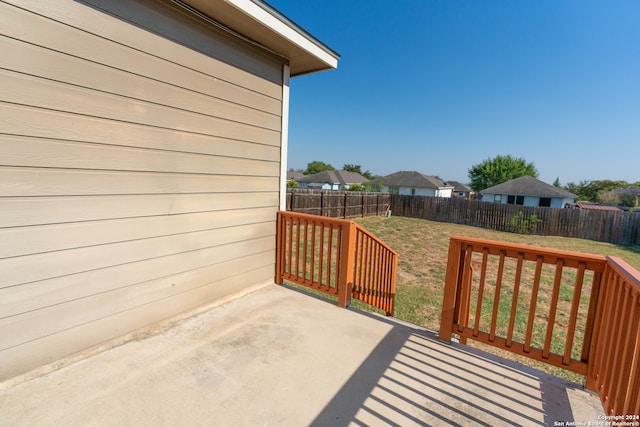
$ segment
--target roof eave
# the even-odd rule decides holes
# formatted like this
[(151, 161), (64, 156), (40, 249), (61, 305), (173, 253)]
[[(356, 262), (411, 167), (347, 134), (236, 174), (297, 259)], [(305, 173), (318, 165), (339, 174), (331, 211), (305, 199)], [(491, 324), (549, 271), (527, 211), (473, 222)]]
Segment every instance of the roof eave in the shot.
[(290, 73), (291, 77), (337, 68), (340, 55), (324, 44), (267, 3), (259, 0), (180, 0), (185, 4), (265, 48), (289, 60)]

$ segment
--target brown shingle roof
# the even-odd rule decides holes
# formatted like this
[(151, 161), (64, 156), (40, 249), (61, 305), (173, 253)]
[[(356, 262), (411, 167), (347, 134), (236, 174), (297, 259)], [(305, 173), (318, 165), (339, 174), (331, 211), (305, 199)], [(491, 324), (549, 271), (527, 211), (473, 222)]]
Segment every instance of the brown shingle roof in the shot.
[(589, 202), (576, 202), (575, 205), (578, 208), (583, 209), (594, 210), (617, 211), (621, 211), (621, 209), (615, 206), (603, 205), (598, 204)]

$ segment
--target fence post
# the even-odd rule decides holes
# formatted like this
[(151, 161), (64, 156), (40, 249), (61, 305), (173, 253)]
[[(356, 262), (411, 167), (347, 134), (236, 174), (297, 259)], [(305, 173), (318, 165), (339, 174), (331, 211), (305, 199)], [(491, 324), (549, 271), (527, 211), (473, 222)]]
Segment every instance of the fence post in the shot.
[(458, 293), (458, 288), (460, 269), (462, 243), (453, 236), (450, 240), (443, 300), (439, 337), (440, 341), (450, 342), (453, 331), (454, 314), (456, 303), (456, 296)]
[(348, 225), (341, 227), (341, 242), (340, 255), (341, 261), (339, 266), (338, 297), (338, 305), (342, 307), (348, 307), (351, 300), (354, 274), (355, 248), (356, 224), (350, 220)]

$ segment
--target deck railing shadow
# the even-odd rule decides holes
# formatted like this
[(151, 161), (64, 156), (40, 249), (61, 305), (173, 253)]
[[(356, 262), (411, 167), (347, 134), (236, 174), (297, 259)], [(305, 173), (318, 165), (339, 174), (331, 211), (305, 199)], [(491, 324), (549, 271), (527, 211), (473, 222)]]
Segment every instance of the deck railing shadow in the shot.
[(591, 414), (573, 414), (568, 392), (585, 393), (580, 385), (563, 380), (491, 354), (455, 343), (447, 344), (438, 340), (437, 333), (361, 311), (363, 316), (370, 316), (393, 326), (389, 331), (312, 423), (317, 426), (376, 425), (478, 425), (485, 426), (506, 425), (552, 425), (556, 421), (578, 420), (580, 416), (596, 418), (597, 409)]

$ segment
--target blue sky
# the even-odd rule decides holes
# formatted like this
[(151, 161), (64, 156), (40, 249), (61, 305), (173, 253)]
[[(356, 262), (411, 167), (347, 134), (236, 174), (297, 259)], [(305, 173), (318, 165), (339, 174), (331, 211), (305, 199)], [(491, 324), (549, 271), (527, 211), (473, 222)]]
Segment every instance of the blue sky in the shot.
[(268, 0), (270, 4), (340, 54), (339, 69), (291, 79), (288, 167), (304, 169), (309, 161), (320, 160), (340, 169), (345, 163), (358, 164), (375, 174), (384, 175), (400, 170), (412, 170), (468, 183), (467, 169), (495, 155), (513, 155), (534, 162), (542, 180), (551, 183), (559, 176), (561, 183), (603, 179), (640, 181), (640, 0), (459, 1), (447, 0)]

